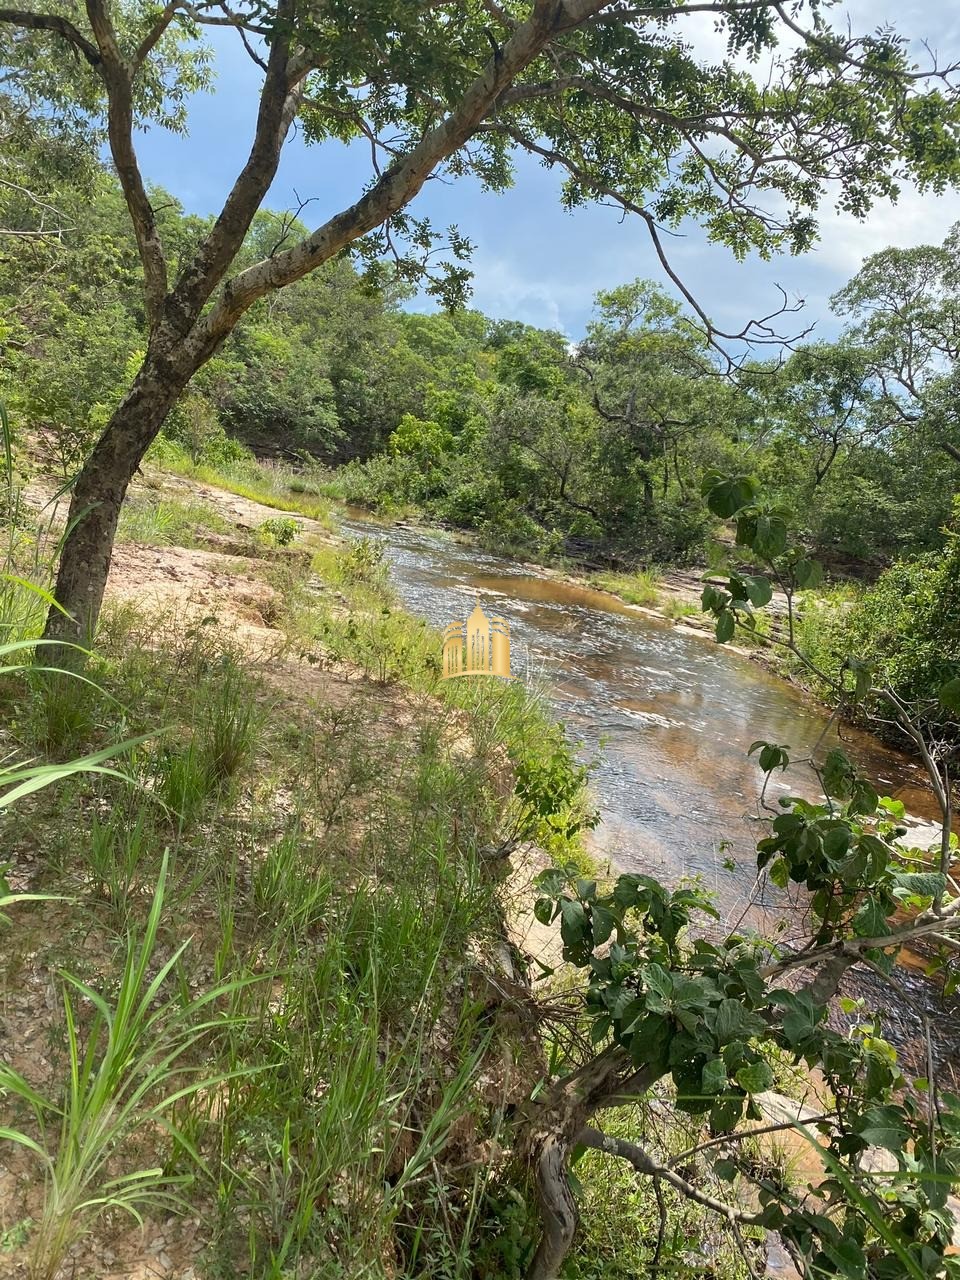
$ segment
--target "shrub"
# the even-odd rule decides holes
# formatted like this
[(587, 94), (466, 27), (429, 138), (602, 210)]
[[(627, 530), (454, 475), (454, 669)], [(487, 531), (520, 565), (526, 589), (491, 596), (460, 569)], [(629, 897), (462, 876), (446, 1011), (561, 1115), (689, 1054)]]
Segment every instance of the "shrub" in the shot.
[(290, 545), (296, 538), (300, 528), (294, 519), (287, 517), (272, 517), (263, 521), (257, 528), (257, 535), (265, 544), (283, 547)]
[(804, 649), (825, 673), (835, 678), (848, 654), (873, 668), (875, 683), (889, 685), (905, 702), (918, 703), (933, 699), (942, 685), (958, 673), (960, 662), (960, 536), (949, 533), (945, 554), (928, 553), (916, 559), (897, 563), (883, 573), (871, 589), (852, 599), (849, 591), (838, 591), (804, 606), (800, 636)]

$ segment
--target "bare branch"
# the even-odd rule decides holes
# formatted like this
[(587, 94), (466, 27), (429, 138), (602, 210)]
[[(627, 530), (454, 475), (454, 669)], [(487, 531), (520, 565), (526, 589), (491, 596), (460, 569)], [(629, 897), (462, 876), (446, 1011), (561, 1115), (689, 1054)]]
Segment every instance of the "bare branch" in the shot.
[(930, 68), (915, 72), (906, 72), (900, 69), (894, 70), (878, 64), (871, 64), (852, 55), (851, 48), (856, 47), (853, 41), (841, 42), (827, 38), (805, 29), (791, 19), (782, 3), (778, 2), (773, 6), (782, 22), (806, 44), (848, 66), (871, 75), (886, 76), (896, 76), (899, 80), (918, 82), (934, 79), (941, 79), (948, 82), (960, 69), (960, 64), (954, 63), (941, 70), (935, 64)]
[(700, 320), (706, 340), (726, 360), (729, 371), (738, 363), (723, 346), (723, 342), (742, 342), (748, 345), (765, 345), (788, 346), (800, 341), (811, 332), (813, 325), (792, 336), (777, 334), (772, 326), (772, 321), (781, 315), (795, 313), (802, 308), (802, 303), (790, 305), (783, 289), (777, 286), (783, 301), (777, 310), (758, 319), (750, 320), (739, 332), (729, 332), (717, 328), (703, 307), (672, 266), (664, 248), (657, 222), (649, 210), (612, 188), (600, 185), (568, 156), (540, 145), (507, 124), (489, 125), (490, 130), (503, 132), (524, 149), (566, 169), (577, 181), (613, 201), (626, 211), (636, 214), (644, 221), (663, 269)]
[(718, 1214), (732, 1224), (762, 1225), (764, 1218), (762, 1214), (748, 1214), (704, 1192), (683, 1178), (671, 1166), (658, 1164), (639, 1144), (609, 1135), (586, 1126), (576, 1135), (576, 1144), (601, 1151), (625, 1160), (639, 1173), (647, 1176), (660, 1178), (686, 1197)]

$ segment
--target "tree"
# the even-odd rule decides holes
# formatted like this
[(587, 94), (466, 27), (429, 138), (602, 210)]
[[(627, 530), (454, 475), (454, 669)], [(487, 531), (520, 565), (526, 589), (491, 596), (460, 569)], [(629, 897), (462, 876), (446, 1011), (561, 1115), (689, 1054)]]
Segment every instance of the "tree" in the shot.
[(887, 424), (877, 404), (879, 397), (872, 384), (869, 356), (863, 349), (845, 342), (803, 345), (793, 352), (783, 366), (774, 372), (767, 368), (757, 370), (748, 382), (766, 420), (765, 427), (784, 434), (801, 446), (808, 455), (813, 490), (822, 485), (843, 450), (853, 448), (882, 434)]
[[(310, 3), (305, 0), (244, 0), (234, 7), (209, 0), (171, 0), (166, 3), (54, 0), (0, 11), (0, 27), (13, 31), (18, 55), (37, 92), (64, 92), (48, 71), (65, 59), (90, 105), (102, 118), (137, 242), (143, 276), (143, 307), (149, 334), (143, 363), (76, 478), (56, 589), (65, 613), (50, 611), (49, 638), (89, 635), (100, 610), (121, 502), (136, 467), (190, 379), (212, 357), (250, 306), (347, 250), (374, 260), (390, 253), (400, 274), (414, 274), (428, 264), (438, 241), (431, 225), (407, 211), (429, 177), (470, 172), (496, 190), (509, 184), (512, 152), (520, 148), (566, 170), (568, 206), (599, 197), (636, 214), (647, 227), (669, 275), (696, 307), (666, 258), (661, 232), (692, 216), (736, 253), (807, 249), (816, 235), (815, 208), (832, 187), (842, 207), (862, 216), (877, 197), (894, 194), (902, 177), (937, 190), (960, 175), (960, 115), (952, 68), (915, 71), (904, 40), (887, 32), (856, 39), (830, 30), (817, 3), (809, 3), (810, 30), (779, 0), (626, 3), (622, 0), (422, 0)], [(231, 26), (262, 72), (257, 124), (246, 163), (193, 256), (173, 276), (155, 206), (142, 176), (134, 143), (135, 124), (146, 115), (179, 127), (185, 95), (204, 75), (203, 26)], [(353, 203), (253, 265), (234, 270), (251, 224), (273, 181), (285, 140), (296, 118), (310, 141), (366, 139), (371, 149), (373, 177)], [(730, 59), (719, 67), (702, 63), (683, 38), (687, 22), (711, 13), (728, 34)], [(451, 260), (429, 287), (450, 302), (463, 294), (467, 245), (454, 228), (448, 237)], [(755, 78), (750, 64), (788, 35), (798, 46)], [(762, 342), (772, 337), (770, 320), (747, 325), (739, 336)], [(721, 335), (697, 309), (711, 339)]]
[(958, 267), (960, 224), (953, 226), (942, 246), (921, 245), (907, 250), (890, 248), (868, 257), (855, 277), (830, 300), (837, 311), (853, 319), (849, 333), (865, 353), (871, 375), (878, 383), (889, 418), (944, 451), (955, 462), (960, 462), (960, 418), (955, 407), (960, 349), (960, 271)]
[[(922, 687), (915, 705), (851, 653), (837, 675), (818, 673), (840, 707), (855, 701), (875, 717), (894, 722), (921, 758), (942, 819), (941, 835), (932, 849), (911, 848), (902, 803), (879, 797), (841, 749), (819, 742), (810, 760), (822, 802), (783, 795), (777, 807), (765, 802), (769, 781), (791, 764), (789, 747), (758, 741), (750, 748), (767, 780), (760, 799), (767, 832), (757, 845), (757, 870), (791, 902), (794, 927), (778, 940), (724, 927), (705, 937), (701, 922), (720, 921), (709, 896), (695, 883), (670, 890), (646, 874), (623, 874), (608, 888), (561, 867), (542, 872), (536, 914), (542, 923), (559, 922), (564, 960), (584, 971), (593, 1051), (577, 1053), (524, 1111), (524, 1144), (536, 1185), (544, 1231), (528, 1279), (554, 1280), (573, 1241), (578, 1215), (568, 1165), (576, 1150), (593, 1149), (626, 1161), (657, 1186), (663, 1224), (655, 1261), (659, 1262), (666, 1223), (663, 1187), (714, 1211), (730, 1228), (752, 1275), (760, 1263), (742, 1229), (755, 1226), (779, 1234), (804, 1280), (881, 1280), (960, 1275), (960, 1260), (952, 1254), (953, 1217), (947, 1197), (960, 1177), (960, 1099), (941, 1091), (934, 1072), (917, 1084), (931, 1095), (926, 1105), (910, 1092), (894, 1048), (884, 1038), (881, 1016), (853, 1000), (858, 1019), (847, 1035), (828, 1026), (827, 1009), (850, 971), (861, 965), (888, 976), (901, 946), (933, 945), (930, 971), (950, 965), (960, 947), (960, 900), (955, 868), (960, 844), (952, 830), (953, 747), (960, 724), (960, 664), (955, 651), (934, 670), (934, 688)], [(750, 477), (710, 475), (702, 486), (712, 513), (736, 520), (736, 539), (763, 573), (734, 572), (703, 590), (703, 607), (715, 618), (717, 641), (727, 642), (740, 626), (756, 634), (756, 618), (778, 585), (789, 604), (785, 634), (775, 641), (812, 667), (796, 640), (796, 594), (816, 584), (821, 568), (791, 541), (787, 524)], [(822, 1074), (833, 1103), (804, 1123), (776, 1122), (758, 1131), (798, 1127), (823, 1162), (824, 1176), (814, 1198), (793, 1189), (743, 1148), (762, 1119), (756, 1097), (774, 1085), (774, 1066), (784, 1056)], [(702, 1118), (708, 1132), (678, 1159), (656, 1149), (656, 1136), (638, 1140), (615, 1136), (601, 1129), (603, 1112), (641, 1102), (665, 1081), (679, 1110)], [(933, 702), (938, 704), (935, 737), (924, 735)], [(868, 1157), (871, 1146), (889, 1153), (886, 1165)]]
[(665, 497), (671, 476), (676, 479), (681, 501), (686, 491), (680, 463), (681, 447), (688, 438), (702, 435), (726, 416), (724, 398), (729, 395), (702, 334), (690, 322), (677, 303), (650, 282), (637, 281), (597, 296), (598, 319), (589, 324), (586, 339), (578, 348), (576, 365), (586, 376), (593, 405), (605, 425), (600, 452), (611, 480), (619, 476), (626, 494), (641, 489), (644, 515), (651, 519), (654, 511), (654, 486), (659, 474), (661, 494)]

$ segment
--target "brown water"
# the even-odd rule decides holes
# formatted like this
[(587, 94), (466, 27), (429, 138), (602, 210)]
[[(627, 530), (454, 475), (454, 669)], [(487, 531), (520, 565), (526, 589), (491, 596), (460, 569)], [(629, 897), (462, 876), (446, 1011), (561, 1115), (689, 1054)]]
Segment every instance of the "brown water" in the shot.
[[(801, 911), (781, 895), (756, 888), (755, 842), (762, 837), (757, 812), (764, 775), (746, 750), (758, 738), (789, 745), (795, 757), (807, 756), (827, 728), (827, 716), (811, 699), (748, 658), (697, 634), (630, 608), (603, 592), (559, 581), (420, 528), (379, 526), (350, 511), (344, 530), (382, 541), (397, 589), (406, 607), (439, 628), (469, 612), (476, 592), (485, 610), (505, 616), (511, 625), (513, 672), (540, 688), (578, 746), (581, 758), (597, 763), (591, 784), (603, 818), (594, 838), (594, 850), (620, 869), (642, 871), (674, 883), (683, 875), (700, 875), (715, 895), (726, 921), (782, 919), (785, 929), (802, 931)], [(843, 727), (842, 746), (881, 793), (900, 798), (917, 820), (934, 821), (935, 807), (917, 766), (868, 734)], [(819, 791), (810, 769), (799, 764), (767, 785), (768, 804), (790, 793), (816, 797)], [(906, 991), (896, 1014), (905, 1018), (916, 993)], [(934, 994), (924, 982), (919, 1000), (925, 1007)], [(917, 1018), (910, 1015), (907, 1039), (919, 1034)], [(837, 742), (835, 726), (823, 742)]]

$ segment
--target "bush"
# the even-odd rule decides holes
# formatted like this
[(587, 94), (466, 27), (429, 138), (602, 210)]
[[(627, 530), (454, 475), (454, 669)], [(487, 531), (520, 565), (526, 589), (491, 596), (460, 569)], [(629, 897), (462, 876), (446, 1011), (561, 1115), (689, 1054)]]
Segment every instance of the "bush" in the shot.
[(915, 560), (898, 563), (887, 570), (849, 615), (848, 639), (866, 660), (876, 663), (879, 676), (890, 683), (904, 699), (915, 700), (931, 697), (955, 673), (960, 647), (960, 537), (952, 535), (945, 555), (929, 553)]
[(196, 465), (215, 467), (254, 462), (251, 451), (235, 439), (229, 436), (219, 422), (206, 411), (208, 407), (202, 397), (197, 397), (184, 405), (179, 405), (148, 451), (147, 460), (161, 467), (174, 466), (189, 461)]
[(299, 529), (298, 523), (294, 519), (287, 517), (272, 517), (263, 521), (257, 528), (258, 537), (267, 545), (272, 546), (285, 547), (289, 545), (296, 539)]
[(885, 571), (869, 590), (851, 601), (849, 592), (841, 592), (805, 606), (799, 644), (826, 674), (836, 677), (848, 653), (873, 667), (875, 683), (890, 685), (901, 698), (912, 703), (933, 699), (942, 685), (957, 673), (960, 654), (960, 535), (949, 534), (945, 553), (929, 553), (915, 559), (900, 562)]

